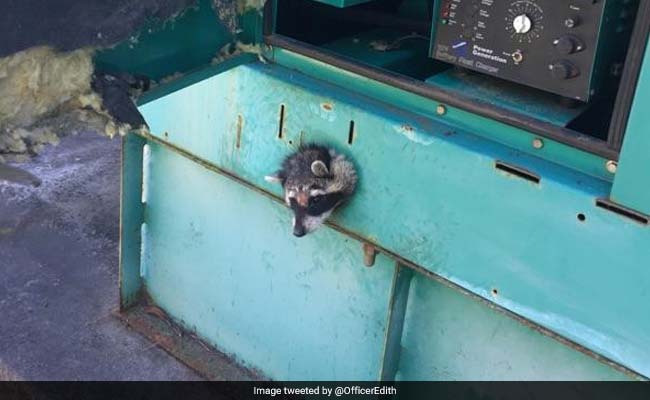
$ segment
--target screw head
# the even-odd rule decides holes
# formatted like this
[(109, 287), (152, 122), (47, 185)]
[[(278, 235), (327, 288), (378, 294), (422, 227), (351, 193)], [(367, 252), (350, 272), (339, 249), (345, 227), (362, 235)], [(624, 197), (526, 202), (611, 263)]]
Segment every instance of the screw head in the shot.
[(606, 162), (606, 169), (608, 172), (613, 174), (617, 172), (618, 163), (616, 161), (610, 160)]
[(442, 115), (446, 114), (447, 110), (445, 106), (440, 104), (436, 108), (436, 112), (438, 115)]
[(532, 146), (536, 149), (540, 149), (544, 147), (544, 143), (542, 139), (538, 138), (534, 138), (532, 142)]

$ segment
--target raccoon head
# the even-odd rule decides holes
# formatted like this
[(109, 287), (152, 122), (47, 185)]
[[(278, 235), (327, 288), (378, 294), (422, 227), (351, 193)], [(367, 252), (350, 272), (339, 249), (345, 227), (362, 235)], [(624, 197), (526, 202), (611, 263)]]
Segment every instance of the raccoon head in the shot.
[(329, 217), (336, 207), (342, 203), (353, 194), (357, 180), (356, 172), (352, 163), (332, 149), (321, 145), (311, 144), (302, 147), (284, 160), (280, 169), (275, 175), (266, 177), (266, 181), (279, 183), (283, 186), (285, 202), (293, 211), (293, 235), (301, 237), (315, 230)]

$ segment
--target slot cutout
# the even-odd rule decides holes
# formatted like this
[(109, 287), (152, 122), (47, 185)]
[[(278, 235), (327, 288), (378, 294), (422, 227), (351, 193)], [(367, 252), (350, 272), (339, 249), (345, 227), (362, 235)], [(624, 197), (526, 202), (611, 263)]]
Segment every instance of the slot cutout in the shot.
[(281, 139), (283, 138), (284, 121), (285, 115), (285, 105), (281, 103), (280, 108), (279, 119), (278, 134), (278, 138)]
[(354, 140), (355, 132), (355, 123), (352, 119), (350, 122), (348, 136), (348, 145), (352, 145)]
[(240, 113), (237, 117), (237, 123), (236, 142), (236, 148), (239, 149), (241, 145), (241, 138), (243, 126), (243, 117)]
[(148, 196), (148, 184), (150, 173), (151, 147), (149, 144), (145, 144), (142, 149), (143, 156), (142, 157), (142, 171), (141, 194), (141, 202), (146, 205)]
[(501, 161), (495, 161), (495, 168), (516, 177), (538, 184), (541, 182), (541, 178), (537, 175), (525, 169), (509, 164), (505, 163)]
[(610, 201), (606, 199), (596, 199), (596, 206), (627, 218), (644, 225), (648, 225), (650, 222), (650, 216), (646, 215), (622, 206)]

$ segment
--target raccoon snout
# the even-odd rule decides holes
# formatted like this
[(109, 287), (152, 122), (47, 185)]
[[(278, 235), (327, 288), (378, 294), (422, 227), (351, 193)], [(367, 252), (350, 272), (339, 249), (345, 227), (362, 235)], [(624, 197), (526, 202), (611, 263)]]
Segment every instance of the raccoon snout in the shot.
[(302, 237), (306, 235), (307, 232), (303, 226), (294, 226), (293, 232), (294, 236), (298, 237)]

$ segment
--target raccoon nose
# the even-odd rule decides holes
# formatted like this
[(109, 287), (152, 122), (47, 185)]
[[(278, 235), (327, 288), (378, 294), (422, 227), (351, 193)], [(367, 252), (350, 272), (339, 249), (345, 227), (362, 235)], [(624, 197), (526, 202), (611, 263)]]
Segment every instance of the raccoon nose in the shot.
[(293, 232), (294, 236), (298, 237), (302, 237), (305, 236), (306, 232), (303, 226), (295, 226), (293, 230)]

